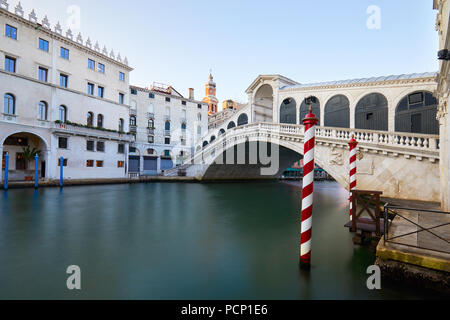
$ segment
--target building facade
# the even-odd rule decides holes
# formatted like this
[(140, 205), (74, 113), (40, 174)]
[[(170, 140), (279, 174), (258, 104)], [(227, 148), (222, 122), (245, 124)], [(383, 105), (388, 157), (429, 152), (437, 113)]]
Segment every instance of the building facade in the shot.
[(130, 130), (136, 133), (136, 141), (132, 144), (129, 157), (129, 173), (138, 173), (142, 175), (154, 175), (180, 164), (193, 153), (194, 146), (207, 131), (208, 117), (208, 104), (194, 99), (193, 89), (189, 89), (189, 98), (185, 98), (171, 86), (154, 83), (151, 88), (130, 87), (131, 96), (130, 101), (131, 106), (130, 113)]
[[(134, 135), (128, 134), (129, 112), (129, 74), (131, 70), (126, 59), (114, 55), (113, 51), (101, 50), (97, 42), (94, 46), (89, 38), (84, 41), (80, 33), (76, 38), (69, 29), (64, 34), (58, 22), (52, 30), (46, 16), (40, 22), (33, 11), (26, 16), (19, 2), (15, 8), (9, 8), (7, 1), (0, 1), (0, 93), (3, 98), (2, 113), (0, 119), (0, 154), (3, 170), (8, 165), (10, 180), (23, 180), (30, 176), (34, 176), (34, 160), (29, 155), (36, 151), (39, 155), (39, 174), (42, 179), (59, 179), (60, 165), (64, 167), (64, 179), (103, 178), (119, 178), (127, 176), (126, 169), (127, 152), (130, 142), (134, 141)], [(6, 153), (9, 159), (6, 165)]]

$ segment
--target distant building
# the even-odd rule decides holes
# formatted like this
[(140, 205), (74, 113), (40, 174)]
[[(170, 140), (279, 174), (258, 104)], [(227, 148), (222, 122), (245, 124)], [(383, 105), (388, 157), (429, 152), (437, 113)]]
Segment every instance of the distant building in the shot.
[(222, 110), (227, 110), (229, 109), (233, 110), (238, 111), (246, 104), (242, 104), (237, 102), (230, 99), (223, 101), (222, 106)]
[(234, 101), (229, 99), (222, 102), (222, 111), (209, 115), (208, 124), (208, 129), (213, 129), (218, 127), (219, 126), (224, 122), (230, 118), (237, 112), (245, 105)]
[(216, 97), (216, 84), (213, 80), (213, 77), (211, 73), (210, 73), (208, 81), (205, 86), (205, 98), (203, 98), (203, 102), (208, 104), (208, 114), (210, 115), (214, 114), (218, 112), (218, 109), (217, 109), (219, 101)]

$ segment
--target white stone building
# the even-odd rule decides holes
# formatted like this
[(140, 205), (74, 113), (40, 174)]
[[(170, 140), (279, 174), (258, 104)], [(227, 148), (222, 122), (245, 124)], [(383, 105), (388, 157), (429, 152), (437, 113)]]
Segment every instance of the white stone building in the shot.
[(193, 154), (195, 145), (208, 130), (208, 104), (194, 99), (194, 90), (189, 88), (189, 98), (185, 98), (171, 86), (156, 83), (150, 89), (130, 86), (130, 103), (131, 107), (130, 114), (130, 130), (136, 133), (136, 140), (130, 151), (129, 160), (129, 169), (130, 173), (136, 172), (142, 175), (155, 175), (182, 163), (185, 158)]
[(9, 180), (21, 180), (34, 174), (34, 160), (27, 159), (25, 150), (27, 146), (40, 151), (39, 164), (39, 174), (42, 179), (59, 179), (59, 158), (63, 157), (64, 179), (103, 178), (119, 178), (127, 176), (126, 160), (129, 143), (134, 140), (134, 135), (128, 134), (129, 112), (129, 74), (132, 69), (128, 65), (128, 61), (105, 48), (101, 49), (98, 43), (93, 44), (89, 38), (85, 39), (79, 34), (75, 37), (70, 30), (63, 32), (58, 22), (52, 30), (47, 17), (38, 20), (34, 11), (26, 15), (19, 4), (14, 8), (9, 8), (7, 1), (0, 1), (0, 93), (3, 99), (2, 113), (0, 117), (0, 154), (3, 170), (5, 166), (5, 153), (9, 156)]

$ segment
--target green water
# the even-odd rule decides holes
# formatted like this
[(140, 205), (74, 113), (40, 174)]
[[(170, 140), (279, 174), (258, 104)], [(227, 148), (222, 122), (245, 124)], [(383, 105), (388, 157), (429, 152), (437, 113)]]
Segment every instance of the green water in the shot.
[[(300, 189), (296, 184), (272, 183), (228, 183), (206, 184), (160, 183), (124, 185), (69, 187), (64, 189), (12, 190), (0, 194), (0, 299), (285, 299), (313, 299), (414, 298), (427, 297), (427, 294), (382, 283), (382, 291), (369, 291), (366, 286), (366, 268), (374, 262), (374, 256), (367, 249), (353, 246), (349, 232), (343, 226), (348, 219), (347, 192), (334, 182), (320, 182), (315, 185), (312, 256), (313, 266), (309, 273), (301, 273), (298, 268), (298, 256), (300, 220)], [(77, 264), (81, 269), (81, 291), (69, 291), (66, 286), (66, 267)]]

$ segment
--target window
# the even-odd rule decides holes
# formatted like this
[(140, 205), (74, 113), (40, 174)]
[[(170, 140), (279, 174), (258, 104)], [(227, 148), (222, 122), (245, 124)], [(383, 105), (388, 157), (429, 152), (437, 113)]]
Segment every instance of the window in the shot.
[(124, 144), (118, 144), (118, 153), (120, 154), (124, 154), (125, 146)]
[(43, 39), (39, 38), (39, 49), (43, 51), (48, 52), (49, 50), (49, 42)]
[(186, 106), (184, 105), (186, 105), (186, 101), (182, 101), (182, 105)]
[(47, 120), (47, 115), (48, 107), (46, 102), (42, 101), (40, 101), (39, 104), (38, 115), (40, 120)]
[(198, 109), (202, 109), (202, 105), (200, 104), (198, 104)]
[(202, 130), (201, 126), (197, 126), (197, 134), (200, 135), (202, 134)]
[(97, 117), (97, 127), (102, 128), (103, 128), (104, 120), (104, 118), (102, 114), (99, 114)]
[(67, 111), (65, 106), (61, 105), (60, 107), (59, 105), (58, 112), (58, 120), (61, 122), (66, 122), (67, 120)]
[(104, 96), (104, 87), (98, 86), (98, 97), (103, 98)]
[(96, 167), (103, 167), (103, 161), (99, 160), (97, 160), (96, 163)]
[(165, 123), (165, 129), (166, 131), (170, 131), (171, 127), (170, 123), (171, 122), (167, 121)]
[(136, 126), (136, 117), (135, 116), (131, 116), (130, 119), (130, 126)]
[(102, 152), (106, 151), (105, 150), (105, 143), (102, 141), (98, 141), (97, 144), (97, 151)]
[(14, 73), (16, 72), (16, 59), (11, 57), (5, 56), (5, 71), (6, 71)]
[(104, 74), (105, 72), (105, 68), (104, 64), (100, 63), (98, 63), (98, 72), (99, 72)]
[(119, 124), (118, 128), (119, 130), (117, 131), (121, 132), (124, 132), (124, 121), (121, 117), (119, 120)]
[(94, 118), (94, 114), (92, 112), (88, 112), (87, 117), (87, 126), (91, 127), (93, 126)]
[(67, 149), (68, 145), (68, 138), (63, 137), (59, 137), (58, 140), (58, 148), (63, 149)]
[(41, 67), (39, 67), (38, 72), (38, 78), (40, 81), (47, 82), (48, 78), (48, 69)]
[(68, 76), (64, 74), (60, 74), (60, 86), (66, 88), (68, 87)]
[(149, 119), (148, 122), (148, 127), (152, 129), (154, 129), (154, 119)]
[(170, 145), (170, 139), (171, 138), (167, 137), (165, 139), (165, 144)]
[(155, 97), (156, 96), (152, 93), (149, 93), (149, 98), (154, 99)]
[(87, 86), (87, 94), (90, 95), (94, 95), (94, 91), (95, 85), (91, 83), (88, 83)]
[(3, 112), (6, 114), (14, 115), (15, 113), (15, 97), (11, 94), (8, 93), (4, 95), (4, 108)]
[(86, 144), (86, 147), (87, 151), (94, 151), (94, 141), (88, 140)]
[(94, 167), (94, 160), (87, 160), (86, 163), (86, 167)]
[(202, 118), (201, 113), (198, 113), (197, 116), (197, 121), (201, 121)]
[(136, 89), (132, 89), (130, 90), (131, 94), (136, 95), (137, 95), (137, 90)]
[(95, 61), (90, 59), (88, 59), (88, 68), (92, 70), (95, 70)]
[(117, 164), (118, 169), (119, 168), (123, 168), (124, 166), (124, 161), (118, 161)]
[(171, 101), (170, 97), (166, 97), (165, 100), (166, 102), (170, 102)]
[(186, 131), (186, 123), (183, 122), (181, 125), (181, 127), (182, 131)]
[(60, 50), (60, 57), (65, 59), (68, 60), (69, 58), (69, 50), (63, 47), (61, 47)]
[(153, 135), (149, 135), (148, 138), (148, 142), (150, 143), (154, 143), (154, 136)]
[(17, 40), (17, 28), (13, 27), (9, 25), (6, 25), (5, 35), (10, 38), (13, 39)]
[(166, 157), (170, 157), (171, 155), (170, 154), (170, 150), (164, 150), (164, 152), (163, 156)]
[(119, 102), (120, 104), (124, 104), (124, 94), (123, 93), (119, 93)]
[(119, 72), (119, 80), (121, 81), (125, 81), (125, 74), (123, 72)]
[[(64, 159), (63, 157), (63, 167), (67, 167), (68, 159)], [(58, 158), (58, 167), (61, 166), (61, 158)]]

